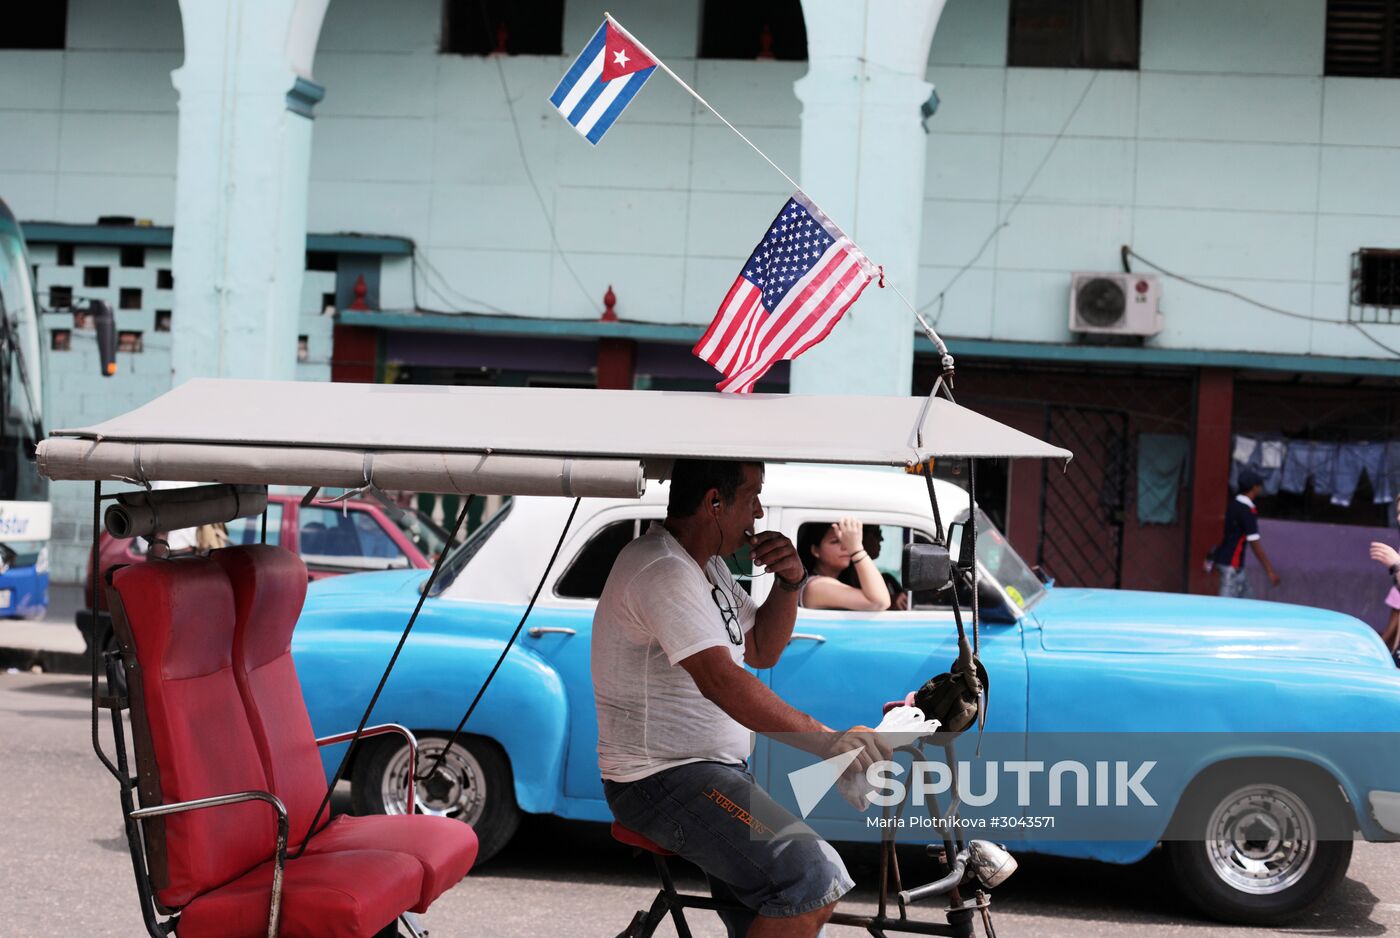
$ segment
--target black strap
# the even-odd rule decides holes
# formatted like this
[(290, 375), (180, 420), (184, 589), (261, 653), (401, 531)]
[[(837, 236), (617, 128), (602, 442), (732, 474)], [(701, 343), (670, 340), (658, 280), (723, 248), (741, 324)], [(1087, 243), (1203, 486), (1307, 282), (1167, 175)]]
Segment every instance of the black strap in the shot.
[[(358, 743), (399, 656), (413, 628), (426, 599), (429, 595), (449, 552), (445, 546), (440, 552), (428, 579), (420, 593), (418, 600), (405, 628), (402, 633), (388, 663), (333, 776), (328, 786), (327, 791), (295, 853), (288, 853), (288, 859), (295, 859), (301, 856), (315, 831), (322, 813), (327, 810), (332, 793), (346, 770), (354, 747)], [(446, 544), (454, 543), (466, 518), (472, 496), (468, 496), (463, 500), (461, 509)]]
[(561, 549), (581, 501), (576, 498), (554, 549), (526, 608), (509, 640), (456, 727), (429, 768), (416, 777), (415, 781), (427, 781), (438, 771), (451, 748), (455, 744), (461, 733), (522, 630), (546, 582)]

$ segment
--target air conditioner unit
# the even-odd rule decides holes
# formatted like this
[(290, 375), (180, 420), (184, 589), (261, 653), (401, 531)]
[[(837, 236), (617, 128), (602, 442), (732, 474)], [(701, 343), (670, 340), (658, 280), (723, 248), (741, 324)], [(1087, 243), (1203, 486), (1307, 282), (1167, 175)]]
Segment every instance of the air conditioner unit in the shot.
[(1156, 276), (1116, 272), (1074, 272), (1071, 282), (1069, 326), (1072, 333), (1152, 336), (1162, 332), (1163, 325), (1160, 310), (1160, 284)]

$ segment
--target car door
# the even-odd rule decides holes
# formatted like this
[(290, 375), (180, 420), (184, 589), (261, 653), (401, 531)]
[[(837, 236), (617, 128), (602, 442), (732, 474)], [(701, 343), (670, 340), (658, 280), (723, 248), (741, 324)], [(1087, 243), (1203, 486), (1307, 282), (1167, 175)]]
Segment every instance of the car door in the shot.
[[(951, 606), (915, 604), (915, 609), (876, 612), (800, 609), (791, 643), (769, 676), (772, 688), (785, 701), (835, 729), (879, 724), (885, 703), (898, 700), (950, 666), (957, 654), (956, 629)], [(1026, 667), (1020, 620), (1010, 622), (980, 624), (980, 658), (989, 674), (987, 732), (1022, 734), (1025, 728)], [(932, 526), (923, 518), (894, 513), (784, 508), (780, 529), (796, 542), (802, 524), (830, 524), (835, 517), (850, 515), (867, 524), (879, 524), (886, 535), (877, 567), (897, 572), (904, 542), (911, 539), (932, 540)], [(791, 808), (795, 805), (787, 773), (813, 760), (786, 747), (776, 745), (762, 749), (772, 758), (755, 767), (773, 795)], [(837, 794), (831, 793), (814, 810), (812, 819), (852, 819), (852, 813)], [(971, 613), (964, 609), (964, 622), (971, 638)]]

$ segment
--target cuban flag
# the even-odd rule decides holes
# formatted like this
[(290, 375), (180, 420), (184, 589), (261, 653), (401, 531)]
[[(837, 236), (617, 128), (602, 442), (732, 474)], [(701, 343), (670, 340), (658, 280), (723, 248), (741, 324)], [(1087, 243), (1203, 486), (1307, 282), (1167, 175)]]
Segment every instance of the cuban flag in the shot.
[(551, 102), (568, 123), (595, 146), (656, 69), (657, 62), (642, 50), (635, 40), (606, 18), (549, 97)]
[(784, 206), (732, 285), (708, 330), (691, 351), (725, 375), (716, 388), (721, 392), (747, 393), (777, 361), (792, 360), (825, 338), (871, 280), (875, 267), (863, 253), (818, 207), (799, 191)]

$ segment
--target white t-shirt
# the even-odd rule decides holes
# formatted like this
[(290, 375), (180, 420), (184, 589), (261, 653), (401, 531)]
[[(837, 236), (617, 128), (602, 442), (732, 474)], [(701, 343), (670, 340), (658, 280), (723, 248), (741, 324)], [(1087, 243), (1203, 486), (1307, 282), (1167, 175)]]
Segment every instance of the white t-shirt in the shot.
[(653, 522), (646, 533), (625, 547), (616, 560), (599, 601), (592, 630), (591, 663), (599, 730), (598, 754), (602, 778), (622, 782), (635, 781), (671, 767), (701, 761), (736, 763), (746, 760), (752, 751), (753, 734), (704, 697), (679, 661), (710, 647), (726, 647), (737, 664), (743, 664), (744, 644), (733, 644), (720, 601), (732, 609), (742, 641), (755, 623), (757, 607), (747, 592), (738, 586), (721, 560), (712, 557), (703, 571), (661, 522)]

